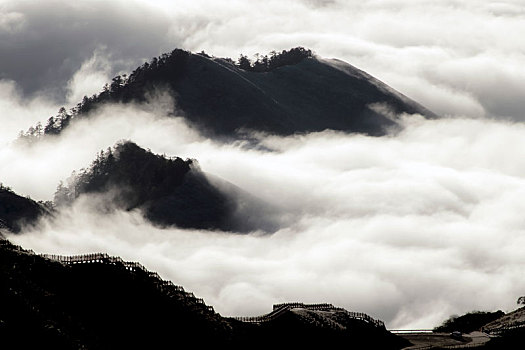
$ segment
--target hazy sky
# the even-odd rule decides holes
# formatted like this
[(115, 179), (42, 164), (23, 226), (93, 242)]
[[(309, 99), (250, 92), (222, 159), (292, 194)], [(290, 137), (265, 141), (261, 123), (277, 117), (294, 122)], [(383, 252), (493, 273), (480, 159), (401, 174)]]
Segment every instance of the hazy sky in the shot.
[[(244, 235), (156, 229), (144, 222), (138, 213), (120, 213), (103, 218), (90, 209), (97, 199), (87, 198), (36, 231), (15, 239), (25, 246), (43, 252), (69, 253), (102, 251), (139, 261), (199, 295), (225, 315), (257, 314), (269, 311), (272, 303), (287, 301), (329, 302), (384, 319), (390, 327), (432, 327), (450, 315), (478, 309), (512, 309), (525, 288), (523, 279), (525, 231), (523, 198), (525, 194), (525, 125), (525, 42), (519, 38), (525, 31), (525, 5), (520, 1), (411, 1), (405, 0), (363, 1), (252, 1), (244, 0), (222, 1), (12, 1), (0, 0), (0, 181), (35, 199), (51, 199), (57, 184), (72, 172), (88, 165), (98, 151), (127, 138), (156, 152), (198, 159), (204, 171), (215, 174), (276, 205), (283, 206), (282, 229), (272, 236)], [(224, 57), (267, 52), (301, 45), (310, 48), (321, 56), (341, 58), (380, 79), (439, 114), (449, 117), (439, 121), (425, 121), (415, 117), (407, 120), (404, 133), (378, 138), (327, 132), (295, 137), (270, 137), (260, 141), (275, 153), (244, 149), (241, 145), (220, 145), (201, 137), (180, 119), (165, 118), (166, 106), (174, 102), (160, 95), (148, 106), (110, 106), (90, 121), (79, 123), (56, 141), (46, 142), (28, 151), (9, 144), (19, 130), (46, 119), (62, 105), (74, 106), (84, 94), (94, 94), (115, 74), (128, 72), (148, 59), (177, 47)]]
[[(504, 116), (522, 120), (525, 103), (525, 44), (521, 37), (525, 29), (525, 6), (522, 1), (439, 0), (361, 0), (357, 1), (275, 0), (262, 1), (232, 0), (127, 1), (0, 0), (0, 78), (14, 80), (26, 94), (48, 93), (63, 104), (69, 91), (70, 103), (75, 105), (83, 94), (90, 94), (100, 90), (101, 75), (109, 78), (118, 72), (128, 72), (144, 61), (176, 47), (236, 58), (240, 53), (251, 54), (285, 49), (300, 45), (308, 47), (323, 56), (343, 59), (372, 74), (440, 114)], [(85, 76), (94, 75), (99, 78), (89, 83), (83, 79), (71, 80), (75, 73)]]

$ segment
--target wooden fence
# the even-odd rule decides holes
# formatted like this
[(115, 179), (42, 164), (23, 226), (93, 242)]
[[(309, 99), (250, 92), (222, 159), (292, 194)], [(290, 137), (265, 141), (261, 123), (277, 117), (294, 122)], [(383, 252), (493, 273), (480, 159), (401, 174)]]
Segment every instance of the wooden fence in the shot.
[(158, 273), (147, 270), (143, 265), (137, 262), (125, 261), (119, 257), (110, 256), (105, 253), (93, 253), (91, 254), (87, 254), (67, 256), (62, 255), (42, 254), (41, 256), (47, 259), (59, 262), (66, 265), (89, 264), (104, 264), (113, 265), (124, 269), (132, 273), (148, 277), (153, 280), (155, 286), (160, 292), (169, 294), (174, 293), (182, 297), (199, 308), (207, 312), (215, 314), (214, 308), (205, 304), (204, 300), (202, 298), (198, 298), (191, 292), (186, 292), (182, 286), (176, 285), (172, 282), (168, 280), (163, 280), (158, 274)]
[[(90, 264), (106, 264), (120, 267), (132, 273), (144, 275), (152, 279), (158, 290), (164, 293), (176, 293), (181, 295), (208, 312), (215, 313), (213, 307), (206, 305), (202, 298), (196, 298), (193, 293), (185, 291), (183, 287), (174, 284), (170, 281), (164, 280), (155, 272), (147, 270), (142, 264), (135, 262), (125, 261), (119, 257), (110, 256), (105, 253), (91, 253), (93, 254), (71, 255), (72, 256), (49, 254), (40, 254), (41, 257), (59, 262), (65, 265)], [(277, 318), (291, 309), (299, 308), (316, 311), (336, 311), (343, 312), (352, 318), (364, 321), (380, 328), (384, 328), (385, 326), (382, 320), (376, 320), (364, 313), (352, 312), (339, 308), (327, 303), (313, 304), (296, 303), (283, 303), (273, 305), (273, 311), (265, 315), (250, 317), (234, 317), (234, 319), (244, 322), (253, 323), (257, 323), (268, 322)], [(36, 254), (31, 250), (25, 250), (20, 246), (14, 245), (6, 239), (0, 237), (0, 246), (8, 246), (13, 249), (30, 254)]]
[(364, 321), (373, 325), (376, 327), (383, 328), (385, 327), (384, 322), (380, 320), (376, 320), (364, 313), (346, 311), (346, 309), (336, 307), (331, 304), (324, 303), (320, 304), (307, 304), (295, 302), (293, 303), (282, 303), (273, 305), (273, 311), (264, 315), (249, 317), (234, 317), (236, 320), (251, 323), (262, 323), (271, 321), (279, 317), (288, 311), (294, 309), (303, 309), (317, 311), (334, 311), (343, 312), (351, 318)]

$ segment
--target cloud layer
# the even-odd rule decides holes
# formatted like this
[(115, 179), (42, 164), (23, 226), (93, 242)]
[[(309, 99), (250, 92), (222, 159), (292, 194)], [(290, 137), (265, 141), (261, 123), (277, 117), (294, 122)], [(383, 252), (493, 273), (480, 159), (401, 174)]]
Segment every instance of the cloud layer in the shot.
[[(525, 239), (525, 222), (523, 218), (525, 187), (524, 143), (525, 125), (506, 122), (460, 118), (426, 121), (415, 116), (405, 119), (406, 129), (397, 135), (378, 138), (331, 132), (325, 132), (293, 137), (260, 137), (261, 149), (248, 148), (242, 142), (226, 146), (203, 138), (185, 125), (182, 119), (164, 117), (162, 112), (170, 100), (162, 97), (141, 108), (110, 106), (91, 121), (76, 124), (59, 139), (34, 148), (0, 172), (11, 176), (6, 183), (25, 194), (48, 199), (57, 181), (66, 177), (71, 170), (87, 165), (97, 152), (123, 138), (129, 138), (157, 153), (197, 158), (203, 170), (227, 180), (281, 209), (281, 229), (272, 235), (257, 233), (242, 235), (154, 228), (143, 220), (139, 212), (116, 212), (106, 217), (96, 213), (92, 199), (85, 198), (68, 211), (62, 212), (56, 221), (44, 222), (40, 228), (12, 239), (26, 247), (41, 252), (70, 254), (103, 251), (142, 263), (202, 297), (224, 315), (251, 315), (267, 312), (273, 303), (297, 300), (305, 302), (330, 302), (352, 310), (363, 311), (386, 321), (389, 327), (433, 327), (449, 316), (477, 309), (511, 309), (525, 287), (521, 277), (524, 261), (520, 251)], [(31, 169), (54, 169), (31, 181), (23, 175)]]

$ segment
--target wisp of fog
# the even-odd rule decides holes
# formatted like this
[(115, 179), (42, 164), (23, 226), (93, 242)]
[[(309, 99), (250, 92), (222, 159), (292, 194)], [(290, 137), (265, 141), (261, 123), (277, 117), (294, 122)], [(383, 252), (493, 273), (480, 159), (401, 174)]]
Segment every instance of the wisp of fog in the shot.
[(173, 102), (160, 92), (150, 103), (142, 106), (107, 105), (91, 118), (77, 121), (58, 138), (48, 138), (30, 147), (11, 144), (0, 151), (0, 179), (19, 193), (43, 200), (51, 199), (58, 182), (67, 178), (73, 171), (88, 166), (100, 150), (112, 146), (119, 140), (128, 139), (156, 153), (197, 159), (203, 171), (229, 181), (281, 210), (280, 227), (275, 233), (254, 232), (244, 235), (231, 233), (158, 228), (145, 221), (139, 211), (114, 211), (104, 214), (96, 210), (97, 197), (83, 196), (73, 205), (22, 234), (8, 237), (16, 243), (40, 253), (75, 254), (101, 251), (141, 263), (201, 297), (223, 315), (254, 315), (269, 312), (272, 304), (286, 301), (327, 302), (352, 310), (365, 312), (386, 322), (389, 328), (431, 328), (451, 315), (476, 310), (514, 309), (516, 299), (525, 289), (522, 276), (525, 260), (520, 248), (525, 244), (525, 161), (525, 128), (524, 124), (482, 119), (457, 118), (426, 120), (418, 116), (402, 116), (403, 131), (380, 138), (329, 131), (287, 137), (256, 135), (260, 147), (250, 147), (243, 141), (230, 144), (219, 143), (203, 137), (180, 118), (166, 116)]

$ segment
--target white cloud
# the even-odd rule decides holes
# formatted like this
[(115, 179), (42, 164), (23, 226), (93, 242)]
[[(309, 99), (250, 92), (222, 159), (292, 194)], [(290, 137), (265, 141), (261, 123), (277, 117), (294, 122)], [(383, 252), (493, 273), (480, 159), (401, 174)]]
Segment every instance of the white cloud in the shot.
[(5, 31), (10, 32), (14, 32), (18, 31), (23, 27), (25, 18), (23, 14), (18, 12), (2, 12), (0, 15), (0, 28)]
[[(43, 166), (32, 164), (37, 157), (50, 168), (63, 168), (33, 181), (20, 183), (33, 197), (44, 187), (78, 167), (85, 166), (98, 150), (122, 138), (129, 138), (157, 153), (197, 158), (204, 171), (220, 176), (283, 210), (280, 230), (272, 235), (243, 235), (172, 229), (161, 230), (145, 223), (138, 212), (118, 212), (105, 216), (92, 212), (88, 198), (35, 231), (12, 238), (18, 243), (41, 252), (68, 254), (101, 251), (138, 261), (200, 296), (226, 316), (266, 313), (273, 303), (286, 301), (329, 302), (357, 311), (363, 311), (386, 321), (389, 327), (433, 327), (449, 316), (477, 309), (490, 310), (501, 309), (510, 310), (525, 287), (521, 280), (523, 260), (520, 248), (525, 241), (524, 205), (522, 199), (525, 194), (524, 124), (461, 118), (427, 121), (413, 117), (405, 119), (406, 129), (398, 134), (379, 138), (330, 132), (288, 137), (264, 137), (260, 142), (272, 152), (244, 148), (242, 143), (223, 145), (203, 138), (185, 126), (182, 120), (162, 117), (161, 109), (154, 111), (113, 105), (92, 121), (71, 129), (56, 143), (42, 146), (32, 158), (22, 157), (13, 174), (23, 174), (25, 169)], [(62, 156), (56, 159), (51, 150)]]
[(105, 52), (105, 48), (98, 48), (88, 60), (84, 61), (79, 69), (68, 82), (68, 90), (67, 99), (69, 105), (73, 106), (82, 101), (83, 97), (92, 95), (100, 92), (105, 84), (111, 82), (112, 76), (112, 70), (111, 55)]
[(116, 142), (122, 139), (131, 139), (146, 147), (152, 138), (158, 138), (157, 146), (168, 142), (173, 139), (173, 135), (178, 135), (177, 141), (183, 143), (197, 137), (195, 132), (184, 125), (180, 118), (166, 118), (166, 113), (172, 110), (172, 100), (167, 96), (160, 94), (152, 98), (150, 103), (139, 107), (131, 105), (105, 106), (98, 115), (93, 113), (89, 119), (79, 120), (74, 123), (58, 138), (49, 137), (35, 145), (27, 147), (13, 142), (0, 149), (0, 180), (19, 193), (29, 195), (38, 200), (52, 200), (57, 185), (60, 180), (64, 180), (75, 170), (89, 166), (99, 151), (114, 146)]
[(17, 88), (17, 84), (13, 81), (7, 80), (0, 80), (0, 117), (1, 123), (0, 134), (0, 147), (6, 147), (7, 143), (13, 140), (21, 130), (26, 131), (29, 127), (39, 121), (44, 122), (50, 116), (55, 114), (58, 109), (58, 106), (44, 97), (39, 96), (29, 99), (24, 99)]

